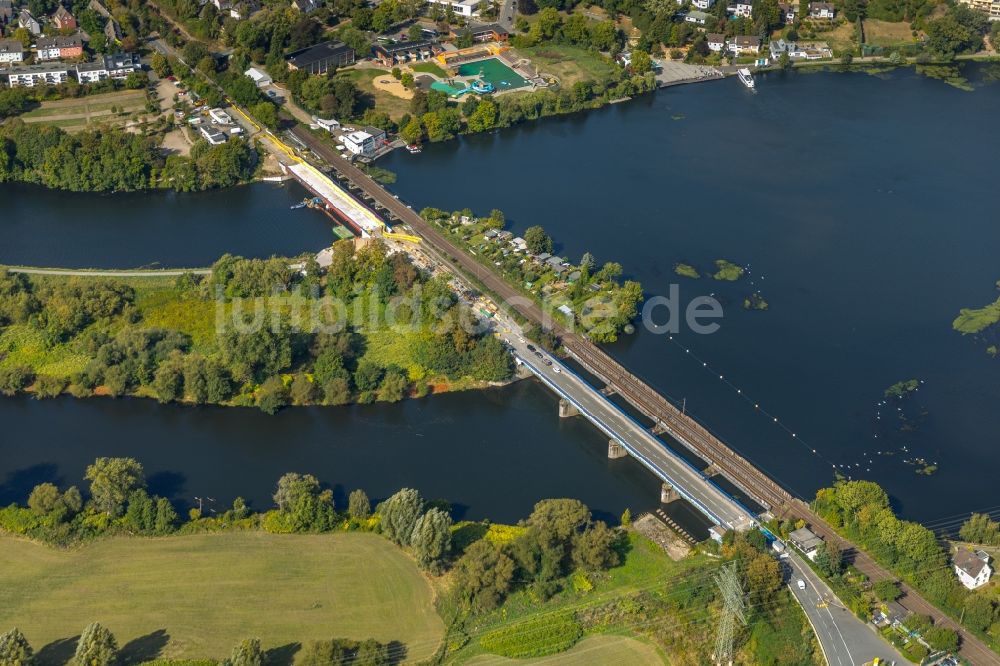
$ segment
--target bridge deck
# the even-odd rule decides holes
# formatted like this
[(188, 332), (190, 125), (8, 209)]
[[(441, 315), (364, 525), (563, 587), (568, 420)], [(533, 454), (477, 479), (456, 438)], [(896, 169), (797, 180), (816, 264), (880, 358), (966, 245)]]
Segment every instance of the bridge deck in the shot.
[(348, 193), (317, 169), (308, 164), (302, 163), (290, 165), (287, 169), (308, 188), (319, 196), (344, 217), (365, 233), (373, 235), (382, 231), (385, 227), (384, 222), (370, 210), (356, 200)]
[(728, 529), (745, 530), (756, 524), (747, 510), (716, 486), (712, 481), (665, 445), (600, 392), (554, 358), (552, 367), (543, 363), (522, 343), (512, 342), (519, 361), (549, 387), (566, 400), (584, 416), (626, 449), (630, 455), (671, 486), (681, 496), (712, 521)]

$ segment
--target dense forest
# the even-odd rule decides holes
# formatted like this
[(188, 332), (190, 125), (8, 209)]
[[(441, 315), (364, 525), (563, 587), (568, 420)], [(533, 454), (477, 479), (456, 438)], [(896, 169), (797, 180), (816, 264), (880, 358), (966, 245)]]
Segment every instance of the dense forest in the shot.
[[(355, 253), (352, 241), (341, 241), (334, 245), (332, 265), (322, 270), (312, 257), (293, 264), (289, 259), (250, 260), (226, 255), (217, 262), (207, 280), (188, 274), (172, 285), (167, 278), (153, 278), (155, 285), (100, 278), (28, 278), (22, 274), (2, 274), (0, 282), (0, 366), (0, 392), (10, 394), (29, 389), (41, 398), (69, 391), (72, 395), (151, 396), (165, 402), (215, 403), (257, 407), (271, 414), (287, 405), (328, 404), (399, 400), (410, 395), (425, 395), (435, 385), (504, 381), (513, 373), (512, 359), (496, 336), (486, 334), (468, 308), (457, 301), (444, 278), (432, 278), (415, 267), (404, 254), (388, 254), (382, 243), (372, 243)], [(49, 365), (53, 356), (68, 359), (65, 363)]]
[(161, 187), (187, 191), (229, 186), (248, 181), (254, 174), (257, 164), (257, 153), (243, 141), (234, 141), (214, 147), (201, 140), (193, 146), (190, 157), (174, 155), (164, 158), (155, 139), (117, 129), (99, 129), (70, 134), (58, 128), (39, 124), (28, 124), (14, 118), (0, 126), (0, 181), (23, 181), (60, 189), (97, 192), (134, 191)]

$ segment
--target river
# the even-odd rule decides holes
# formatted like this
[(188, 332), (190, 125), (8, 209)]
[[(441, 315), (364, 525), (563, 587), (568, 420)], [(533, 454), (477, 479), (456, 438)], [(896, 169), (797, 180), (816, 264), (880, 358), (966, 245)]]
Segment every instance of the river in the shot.
[[(806, 498), (839, 473), (876, 480), (886, 486), (904, 515), (948, 527), (972, 510), (994, 508), (996, 492), (981, 478), (1000, 464), (997, 368), (978, 343), (950, 330), (958, 309), (994, 300), (999, 237), (994, 194), (999, 135), (989, 129), (1000, 112), (1000, 86), (987, 83), (988, 70), (971, 67), (972, 93), (901, 70), (889, 74), (775, 73), (759, 77), (757, 95), (747, 92), (733, 79), (670, 89), (605, 109), (427, 147), (416, 157), (399, 151), (379, 163), (400, 176), (392, 191), (415, 207), (503, 209), (514, 230), (542, 223), (574, 261), (589, 250), (601, 261), (615, 260), (653, 296), (679, 283), (682, 302), (713, 293), (726, 310), (718, 333), (700, 336), (683, 330), (672, 339), (643, 330), (609, 347), (613, 353), (790, 489)], [(576, 495), (607, 516), (647, 507), (657, 484), (632, 462), (604, 460), (604, 439), (589, 427), (555, 418), (555, 399), (531, 382), (501, 390), (436, 397), (397, 405), (288, 411), (272, 419), (254, 412), (163, 407), (147, 401), (0, 401), (0, 421), (15, 453), (0, 460), (0, 474), (77, 479), (86, 461), (100, 454), (134, 454), (165, 479), (164, 491), (183, 501), (201, 493), (248, 496), (260, 504), (282, 471), (310, 471), (344, 489), (363, 485), (376, 497), (410, 483), (429, 496), (451, 498), (469, 517), (517, 518), (540, 496)], [(0, 188), (17, 213), (1, 222), (6, 237), (0, 262), (73, 266), (202, 265), (226, 251), (258, 256), (314, 249), (331, 239), (327, 221), (311, 211), (287, 211), (303, 195), (296, 186), (260, 184), (218, 193), (110, 196), (71, 195), (9, 185)], [(677, 278), (672, 265), (680, 260), (707, 270), (718, 257), (749, 266), (749, 276), (734, 284)], [(880, 404), (884, 388), (910, 377), (925, 382), (903, 405)], [(766, 312), (745, 312), (739, 302), (754, 288), (771, 304)], [(939, 463), (936, 475), (917, 476), (913, 458)], [(13, 500), (21, 489), (15, 477), (2, 488), (0, 501)]]

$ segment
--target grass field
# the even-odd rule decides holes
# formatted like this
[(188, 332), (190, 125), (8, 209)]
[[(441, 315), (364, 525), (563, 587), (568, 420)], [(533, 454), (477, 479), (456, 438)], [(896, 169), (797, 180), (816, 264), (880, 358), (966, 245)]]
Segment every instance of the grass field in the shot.
[(512, 659), (491, 655), (480, 655), (464, 663), (470, 666), (600, 666), (612, 664), (635, 666), (661, 666), (667, 663), (654, 646), (636, 639), (615, 635), (599, 635), (586, 638), (566, 652), (544, 657), (525, 659)]
[(393, 120), (397, 120), (409, 112), (410, 104), (409, 100), (403, 99), (385, 91), (377, 89), (372, 82), (376, 77), (388, 75), (388, 71), (380, 69), (369, 69), (350, 69), (338, 72), (338, 76), (345, 76), (353, 80), (357, 87), (366, 95), (374, 99), (378, 110), (387, 113)]
[(864, 26), (866, 43), (876, 46), (886, 47), (912, 43), (915, 41), (908, 22), (889, 22), (873, 19), (864, 19)]
[(542, 73), (556, 76), (562, 85), (567, 86), (579, 81), (599, 78), (611, 72), (612, 66), (609, 61), (599, 54), (580, 47), (567, 45), (545, 44), (547, 45), (517, 49), (517, 53), (531, 60), (533, 65), (537, 66)]
[(432, 62), (421, 62), (410, 65), (411, 69), (419, 73), (427, 73), (436, 75), (440, 77), (444, 77), (448, 74), (440, 66)]
[(42, 123), (59, 127), (66, 130), (82, 129), (92, 124), (109, 122), (123, 126), (127, 116), (112, 114), (112, 107), (128, 113), (145, 110), (146, 94), (141, 90), (125, 90), (77, 98), (42, 102), (40, 107), (24, 114), (20, 117), (27, 123)]
[[(99, 621), (114, 632), (121, 646), (162, 645), (162, 656), (193, 658), (224, 657), (241, 638), (258, 636), (267, 650), (310, 639), (337, 637), (401, 642), (407, 649), (406, 662), (430, 658), (443, 635), (443, 624), (435, 610), (430, 585), (407, 556), (383, 538), (363, 532), (326, 535), (271, 535), (259, 531), (151, 539), (115, 538), (71, 550), (61, 550), (9, 538), (0, 539), (0, 631), (19, 626), (37, 651), (58, 641), (77, 636), (89, 622)], [(67, 643), (47, 649), (50, 656), (64, 650)]]

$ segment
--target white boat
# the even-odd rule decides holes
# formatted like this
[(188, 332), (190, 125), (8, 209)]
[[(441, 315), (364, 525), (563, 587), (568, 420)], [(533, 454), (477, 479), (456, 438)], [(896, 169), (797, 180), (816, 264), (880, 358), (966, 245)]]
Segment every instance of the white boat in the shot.
[(751, 89), (755, 89), (755, 83), (753, 79), (751, 71), (747, 68), (742, 68), (738, 70), (738, 76), (740, 80), (747, 88)]

